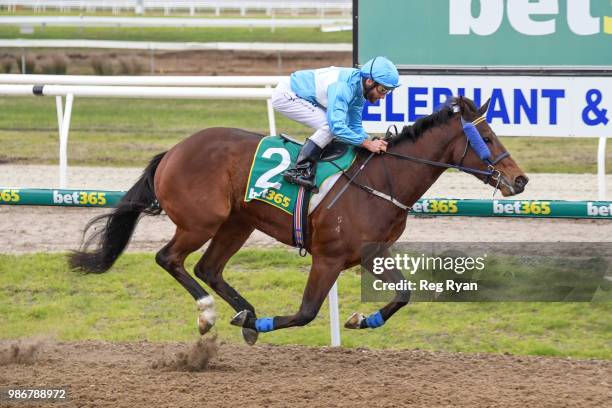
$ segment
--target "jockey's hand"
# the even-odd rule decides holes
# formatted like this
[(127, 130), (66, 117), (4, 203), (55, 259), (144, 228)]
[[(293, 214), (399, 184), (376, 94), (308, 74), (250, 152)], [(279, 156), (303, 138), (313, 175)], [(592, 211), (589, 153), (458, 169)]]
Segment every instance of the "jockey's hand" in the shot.
[(361, 145), (361, 146), (370, 151), (374, 153), (378, 153), (385, 152), (387, 148), (387, 142), (383, 140), (372, 140), (366, 139)]

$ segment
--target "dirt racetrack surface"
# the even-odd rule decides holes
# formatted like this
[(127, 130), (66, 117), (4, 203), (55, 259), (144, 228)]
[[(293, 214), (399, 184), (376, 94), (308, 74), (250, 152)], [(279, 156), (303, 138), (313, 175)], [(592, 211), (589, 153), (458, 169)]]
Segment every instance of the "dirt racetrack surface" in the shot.
[[(68, 75), (95, 75), (93, 67), (95, 60), (108, 62), (110, 71), (116, 75), (205, 75), (209, 76), (224, 75), (287, 75), (296, 70), (328, 66), (352, 66), (352, 55), (350, 51), (338, 52), (328, 51), (325, 44), (321, 44), (321, 52), (313, 52), (267, 51), (217, 50), (165, 52), (159, 51), (152, 54), (148, 51), (126, 50), (76, 50), (38, 49), (27, 54), (36, 62), (35, 73), (40, 73), (44, 66), (50, 62), (54, 56), (60, 55), (65, 56), (69, 63)], [(0, 58), (12, 58), (20, 61), (22, 51), (0, 50)], [(15, 66), (13, 73), (17, 73)]]
[[(409, 217), (406, 229), (400, 238), (400, 242), (557, 242), (612, 242), (612, 223), (608, 220), (518, 219), (493, 219), (466, 217)], [(107, 210), (95, 209), (39, 207), (0, 206), (0, 223), (4, 228), (0, 229), (1, 253), (63, 252), (78, 249), (81, 241), (83, 228), (92, 217), (106, 212)], [(158, 252), (172, 237), (175, 230), (174, 224), (165, 216), (143, 218), (139, 223), (127, 250), (129, 252)], [(291, 249), (272, 238), (256, 230), (247, 241), (245, 247), (269, 248), (278, 246)]]
[[(217, 352), (200, 371), (187, 371), (184, 366), (161, 363), (170, 360), (183, 361), (196, 346), (192, 344), (79, 342), (75, 343), (55, 343), (47, 341), (36, 345), (12, 344), (30, 356), (26, 364), (15, 364), (5, 359), (0, 370), (0, 387), (67, 387), (69, 401), (61, 404), (42, 402), (23, 404), (0, 400), (0, 406), (153, 407), (379, 407), (603, 407), (611, 405), (610, 382), (612, 375), (612, 362), (501, 355), (430, 352), (417, 350), (385, 351), (357, 349), (310, 348), (299, 346), (247, 346), (209, 343), (202, 353), (210, 353), (217, 346)], [(12, 347), (9, 341), (0, 341), (0, 349), (8, 350)]]

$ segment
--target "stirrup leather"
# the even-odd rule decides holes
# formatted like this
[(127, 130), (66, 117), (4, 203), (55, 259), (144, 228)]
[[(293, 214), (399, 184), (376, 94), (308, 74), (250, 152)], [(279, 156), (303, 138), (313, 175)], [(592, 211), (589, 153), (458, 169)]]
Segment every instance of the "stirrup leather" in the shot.
[(316, 164), (321, 154), (322, 149), (312, 141), (306, 140), (299, 154), (294, 167), (285, 171), (283, 174), (283, 178), (287, 181), (304, 187), (309, 190), (316, 190), (315, 180)]

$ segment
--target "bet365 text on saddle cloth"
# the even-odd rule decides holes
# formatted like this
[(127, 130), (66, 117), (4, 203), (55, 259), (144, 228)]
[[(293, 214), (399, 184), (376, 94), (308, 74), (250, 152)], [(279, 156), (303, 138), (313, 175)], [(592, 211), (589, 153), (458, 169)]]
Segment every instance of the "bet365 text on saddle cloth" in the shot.
[[(292, 215), (294, 212), (298, 186), (287, 182), (282, 178), (282, 173), (291, 167), (297, 157), (301, 146), (287, 141), (277, 136), (269, 136), (261, 139), (255, 154), (250, 173), (244, 200), (248, 202), (255, 199), (268, 203)], [(318, 187), (328, 178), (339, 172), (338, 167), (345, 170), (352, 164), (356, 156), (356, 151), (351, 145), (346, 153), (341, 157), (333, 161), (336, 165), (329, 162), (321, 162), (317, 163), (315, 182)]]

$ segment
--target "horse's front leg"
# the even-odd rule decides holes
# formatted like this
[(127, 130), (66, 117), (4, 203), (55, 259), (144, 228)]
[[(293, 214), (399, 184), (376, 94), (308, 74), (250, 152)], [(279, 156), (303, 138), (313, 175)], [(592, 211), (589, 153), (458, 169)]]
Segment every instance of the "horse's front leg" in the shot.
[[(360, 313), (353, 313), (344, 326), (345, 328), (354, 329), (376, 328), (381, 326), (395, 313), (409, 302), (410, 294), (410, 290), (397, 290), (393, 300), (382, 308), (367, 317)], [(397, 283), (402, 281), (404, 277), (398, 269), (385, 269), (382, 274), (375, 276), (384, 282), (391, 283)], [(381, 254), (376, 254), (379, 256), (389, 257), (390, 255), (387, 249)], [(374, 274), (370, 268), (365, 268), (369, 273)]]
[(318, 256), (313, 256), (313, 261), (299, 310), (295, 314), (287, 316), (280, 316), (261, 318), (256, 318), (247, 310), (238, 313), (232, 320), (232, 324), (255, 330), (258, 332), (266, 332), (296, 326), (303, 326), (311, 322), (317, 315), (324, 300), (343, 268), (343, 261), (337, 258)]

